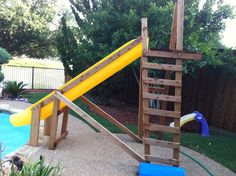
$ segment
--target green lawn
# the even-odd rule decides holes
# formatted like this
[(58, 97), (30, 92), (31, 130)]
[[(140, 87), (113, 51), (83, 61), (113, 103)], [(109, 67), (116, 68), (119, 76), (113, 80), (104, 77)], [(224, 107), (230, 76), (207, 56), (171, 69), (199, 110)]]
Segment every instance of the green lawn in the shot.
[[(205, 138), (200, 135), (196, 133), (182, 133), (181, 136), (181, 145), (190, 148), (203, 154), (222, 164), (223, 165), (236, 173), (236, 133), (232, 133), (221, 130), (220, 129), (210, 128), (210, 136), (211, 137)], [(109, 130), (114, 133), (121, 132), (121, 131), (108, 121), (103, 118), (100, 116), (88, 110), (86, 106), (81, 102), (77, 100), (74, 102), (78, 105), (96, 120), (104, 126)], [(46, 95), (48, 94), (46, 93), (29, 93), (24, 96), (27, 97), (31, 103), (35, 102)], [(126, 126), (134, 132), (137, 133), (137, 129), (136, 125), (129, 124), (125, 124)], [(166, 134), (165, 133), (164, 138), (168, 140), (172, 137), (171, 136)], [(78, 115), (71, 111), (70, 113), (75, 116), (78, 117)]]

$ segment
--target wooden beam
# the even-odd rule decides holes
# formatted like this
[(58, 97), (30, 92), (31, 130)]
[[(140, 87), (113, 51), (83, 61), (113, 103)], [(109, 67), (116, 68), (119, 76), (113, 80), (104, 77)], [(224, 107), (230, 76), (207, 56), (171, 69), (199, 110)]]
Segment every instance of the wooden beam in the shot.
[(36, 105), (36, 106), (32, 108), (32, 117), (31, 122), (30, 137), (29, 145), (36, 147), (38, 146), (39, 131), (40, 121), (40, 113), (41, 107), (40, 105)]
[(57, 138), (54, 145), (57, 146), (60, 142), (64, 140), (68, 134), (68, 131), (66, 131), (62, 134), (61, 135), (59, 138)]
[(65, 103), (68, 107), (78, 114), (78, 115), (89, 123), (97, 129), (103, 134), (109, 137), (110, 137), (111, 140), (125, 151), (131, 156), (139, 162), (144, 161), (144, 158), (141, 156), (136, 152), (132, 149), (126, 144), (104, 127), (90, 116), (85, 112), (68, 99), (60, 93), (58, 92), (56, 92), (55, 95), (55, 97), (59, 99)]
[(69, 108), (67, 107), (65, 107), (63, 113), (62, 125), (61, 130), (61, 135), (62, 135), (67, 132), (68, 134), (67, 130), (68, 118), (69, 112)]
[(171, 35), (169, 45), (169, 49), (173, 49), (171, 50), (175, 49), (176, 40), (177, 30), (177, 6), (176, 3), (174, 9), (173, 13), (172, 24)]
[(179, 160), (173, 159), (168, 159), (161, 157), (157, 156), (153, 156), (147, 155), (144, 157), (148, 160), (147, 161), (159, 163), (171, 165), (179, 165)]
[[(146, 84), (144, 84), (144, 77), (148, 77), (148, 70), (143, 68), (143, 64), (146, 62), (148, 62), (148, 58), (144, 56), (144, 53), (146, 53), (148, 49), (147, 41), (148, 37), (148, 33), (147, 29), (148, 27), (147, 22), (147, 18), (142, 18), (141, 21), (141, 29), (142, 47), (143, 47), (142, 50), (141, 67), (142, 77), (142, 89), (142, 114), (143, 122), (142, 126), (145, 122), (145, 124), (149, 124), (150, 122), (149, 116), (143, 112), (145, 108), (147, 108), (149, 104), (148, 100), (144, 99), (143, 98), (143, 94), (144, 92), (148, 92), (148, 87), (150, 87)], [(144, 144), (144, 154), (146, 155), (150, 155), (150, 145), (146, 144)], [(144, 136), (145, 138), (149, 138), (150, 137), (150, 133), (149, 129), (145, 129), (143, 126), (144, 132)], [(145, 159), (146, 161), (146, 158)]]
[(182, 71), (182, 66), (169, 64), (165, 64), (153, 63), (147, 63), (149, 62), (145, 63), (144, 61), (143, 66), (143, 68), (154, 69), (161, 70), (176, 71)]
[(161, 110), (157, 109), (145, 108), (144, 110), (144, 114), (146, 114), (160, 116), (168, 117), (177, 118), (177, 119), (180, 118), (180, 111), (175, 111)]
[(142, 138), (140, 138), (126, 127), (110, 115), (104, 111), (99, 107), (97, 106), (92, 102), (85, 97), (83, 96), (82, 95), (79, 99), (85, 103), (88, 107), (95, 111), (95, 112), (103, 117), (109, 121), (114, 125), (120, 129), (125, 133), (129, 135), (131, 137), (138, 142), (142, 143)]
[(194, 53), (179, 51), (178, 50), (166, 51), (149, 50), (144, 53), (144, 56), (151, 57), (156, 57), (165, 58), (176, 59), (193, 60), (200, 60), (202, 57), (203, 56), (199, 53)]
[(140, 62), (140, 68), (139, 83), (139, 97), (138, 112), (138, 134), (139, 138), (142, 138), (143, 136), (143, 115), (142, 102), (143, 104), (142, 99), (143, 96), (142, 91), (142, 83), (143, 85), (142, 78), (142, 62)]
[[(145, 128), (150, 130), (151, 131), (155, 131), (159, 132), (157, 131), (164, 132), (178, 134), (180, 134), (180, 129), (177, 127), (172, 127), (161, 125), (154, 124), (150, 124), (148, 125), (144, 125)], [(177, 141), (176, 143), (178, 143)]]
[(92, 75), (104, 67), (109, 64), (122, 55), (127, 52), (131, 49), (137, 45), (141, 42), (141, 38), (138, 38), (132, 42), (128, 45), (120, 50), (120, 51), (106, 59), (106, 61), (102, 62), (97, 66), (93, 68), (88, 72), (79, 77), (79, 78), (68, 85), (61, 90), (62, 93), (67, 91), (78, 84)]
[(153, 78), (143, 77), (143, 83), (145, 84), (149, 84), (164, 85), (176, 87), (181, 87), (182, 85), (182, 81), (180, 80), (171, 80), (163, 79)]
[(50, 122), (51, 118), (50, 117), (44, 120), (44, 135), (46, 136), (50, 136)]
[[(184, 20), (184, 0), (178, 0), (176, 6), (177, 4), (177, 32), (176, 49), (179, 50), (183, 50), (183, 38)], [(174, 149), (173, 154), (173, 158), (177, 160), (179, 160), (179, 149)], [(180, 111), (181, 113), (181, 103), (174, 103), (174, 110), (176, 111)], [(178, 80), (182, 80), (182, 72), (176, 72), (175, 79)], [(174, 119), (174, 125), (176, 128), (180, 128), (180, 119)], [(174, 138), (173, 141), (179, 143), (180, 141), (180, 134), (174, 134)], [(181, 96), (181, 88), (175, 87), (175, 95), (177, 96)], [(177, 59), (176, 61), (176, 65), (182, 65), (182, 60)], [(178, 164), (174, 166), (179, 166), (179, 164)]]
[(147, 99), (159, 100), (163, 101), (174, 102), (181, 102), (181, 98), (182, 97), (178, 96), (164, 95), (162, 94), (146, 93), (145, 92), (143, 97)]
[(149, 138), (143, 138), (143, 142), (150, 145), (154, 145), (158, 146), (163, 147), (174, 149), (178, 149), (180, 148), (180, 144), (178, 143), (168, 141), (158, 140), (153, 139)]
[(53, 109), (53, 113), (51, 119), (51, 125), (50, 134), (49, 145), (49, 149), (53, 150), (54, 149), (55, 149), (56, 142), (57, 136), (58, 119), (58, 114), (60, 101), (55, 95), (54, 93), (54, 100)]
[(163, 88), (161, 87), (148, 87), (148, 92), (149, 92), (155, 93), (164, 94), (165, 90), (163, 86)]

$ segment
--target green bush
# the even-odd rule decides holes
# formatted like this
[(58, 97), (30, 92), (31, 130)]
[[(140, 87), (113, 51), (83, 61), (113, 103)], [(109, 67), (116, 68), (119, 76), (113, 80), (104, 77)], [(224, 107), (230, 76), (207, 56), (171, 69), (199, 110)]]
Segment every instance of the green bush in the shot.
[(25, 88), (24, 87), (28, 84), (25, 84), (22, 82), (17, 83), (17, 81), (6, 81), (8, 82), (4, 82), (4, 90), (5, 92), (10, 94), (12, 97), (13, 98), (18, 98), (27, 91), (23, 89)]
[(2, 60), (3, 63), (7, 63), (8, 62), (10, 58), (10, 54), (3, 48), (0, 47), (0, 62)]
[(4, 79), (4, 75), (1, 71), (0, 73), (0, 81), (1, 83)]
[(58, 176), (62, 174), (62, 170), (59, 164), (55, 166), (50, 166), (50, 164), (46, 165), (45, 166), (45, 161), (43, 157), (41, 156), (40, 155), (40, 160), (35, 162), (36, 163), (30, 164), (32, 163), (24, 163), (23, 167), (21, 171), (16, 171), (12, 164), (11, 174), (9, 175), (14, 176)]

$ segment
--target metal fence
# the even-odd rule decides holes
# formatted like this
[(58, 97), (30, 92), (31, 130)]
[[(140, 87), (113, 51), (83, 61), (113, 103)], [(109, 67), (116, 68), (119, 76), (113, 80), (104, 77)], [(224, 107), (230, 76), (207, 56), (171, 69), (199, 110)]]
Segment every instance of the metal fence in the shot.
[(2, 67), (2, 71), (4, 75), (4, 81), (15, 81), (19, 82), (23, 81), (26, 85), (27, 84), (26, 88), (31, 89), (56, 89), (62, 86), (65, 82), (64, 69), (51, 68), (31, 67), (21, 66), (3, 65)]

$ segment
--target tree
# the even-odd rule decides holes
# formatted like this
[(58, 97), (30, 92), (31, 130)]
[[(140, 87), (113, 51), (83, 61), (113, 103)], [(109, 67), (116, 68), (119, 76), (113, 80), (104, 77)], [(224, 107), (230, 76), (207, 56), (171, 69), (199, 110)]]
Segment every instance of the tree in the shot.
[(79, 49), (76, 38), (75, 37), (71, 28), (67, 26), (66, 19), (66, 15), (65, 15), (61, 18), (60, 33), (59, 31), (56, 38), (57, 48), (58, 52), (60, 56), (60, 60), (61, 60), (64, 66), (66, 74), (72, 76), (72, 77), (76, 76), (79, 72), (84, 71), (82, 70), (88, 66), (84, 64), (87, 62), (83, 62), (83, 59), (79, 59), (78, 57), (80, 52)]
[(53, 6), (56, 1), (44, 0), (32, 0), (34, 1), (26, 0), (11, 0), (7, 1), (3, 0), (0, 0), (0, 46), (6, 48), (8, 52), (14, 55), (20, 55), (25, 54), (34, 57), (43, 57), (46, 55), (52, 55), (54, 51), (54, 33), (50, 29), (50, 25), (52, 22), (55, 15), (55, 10)]

